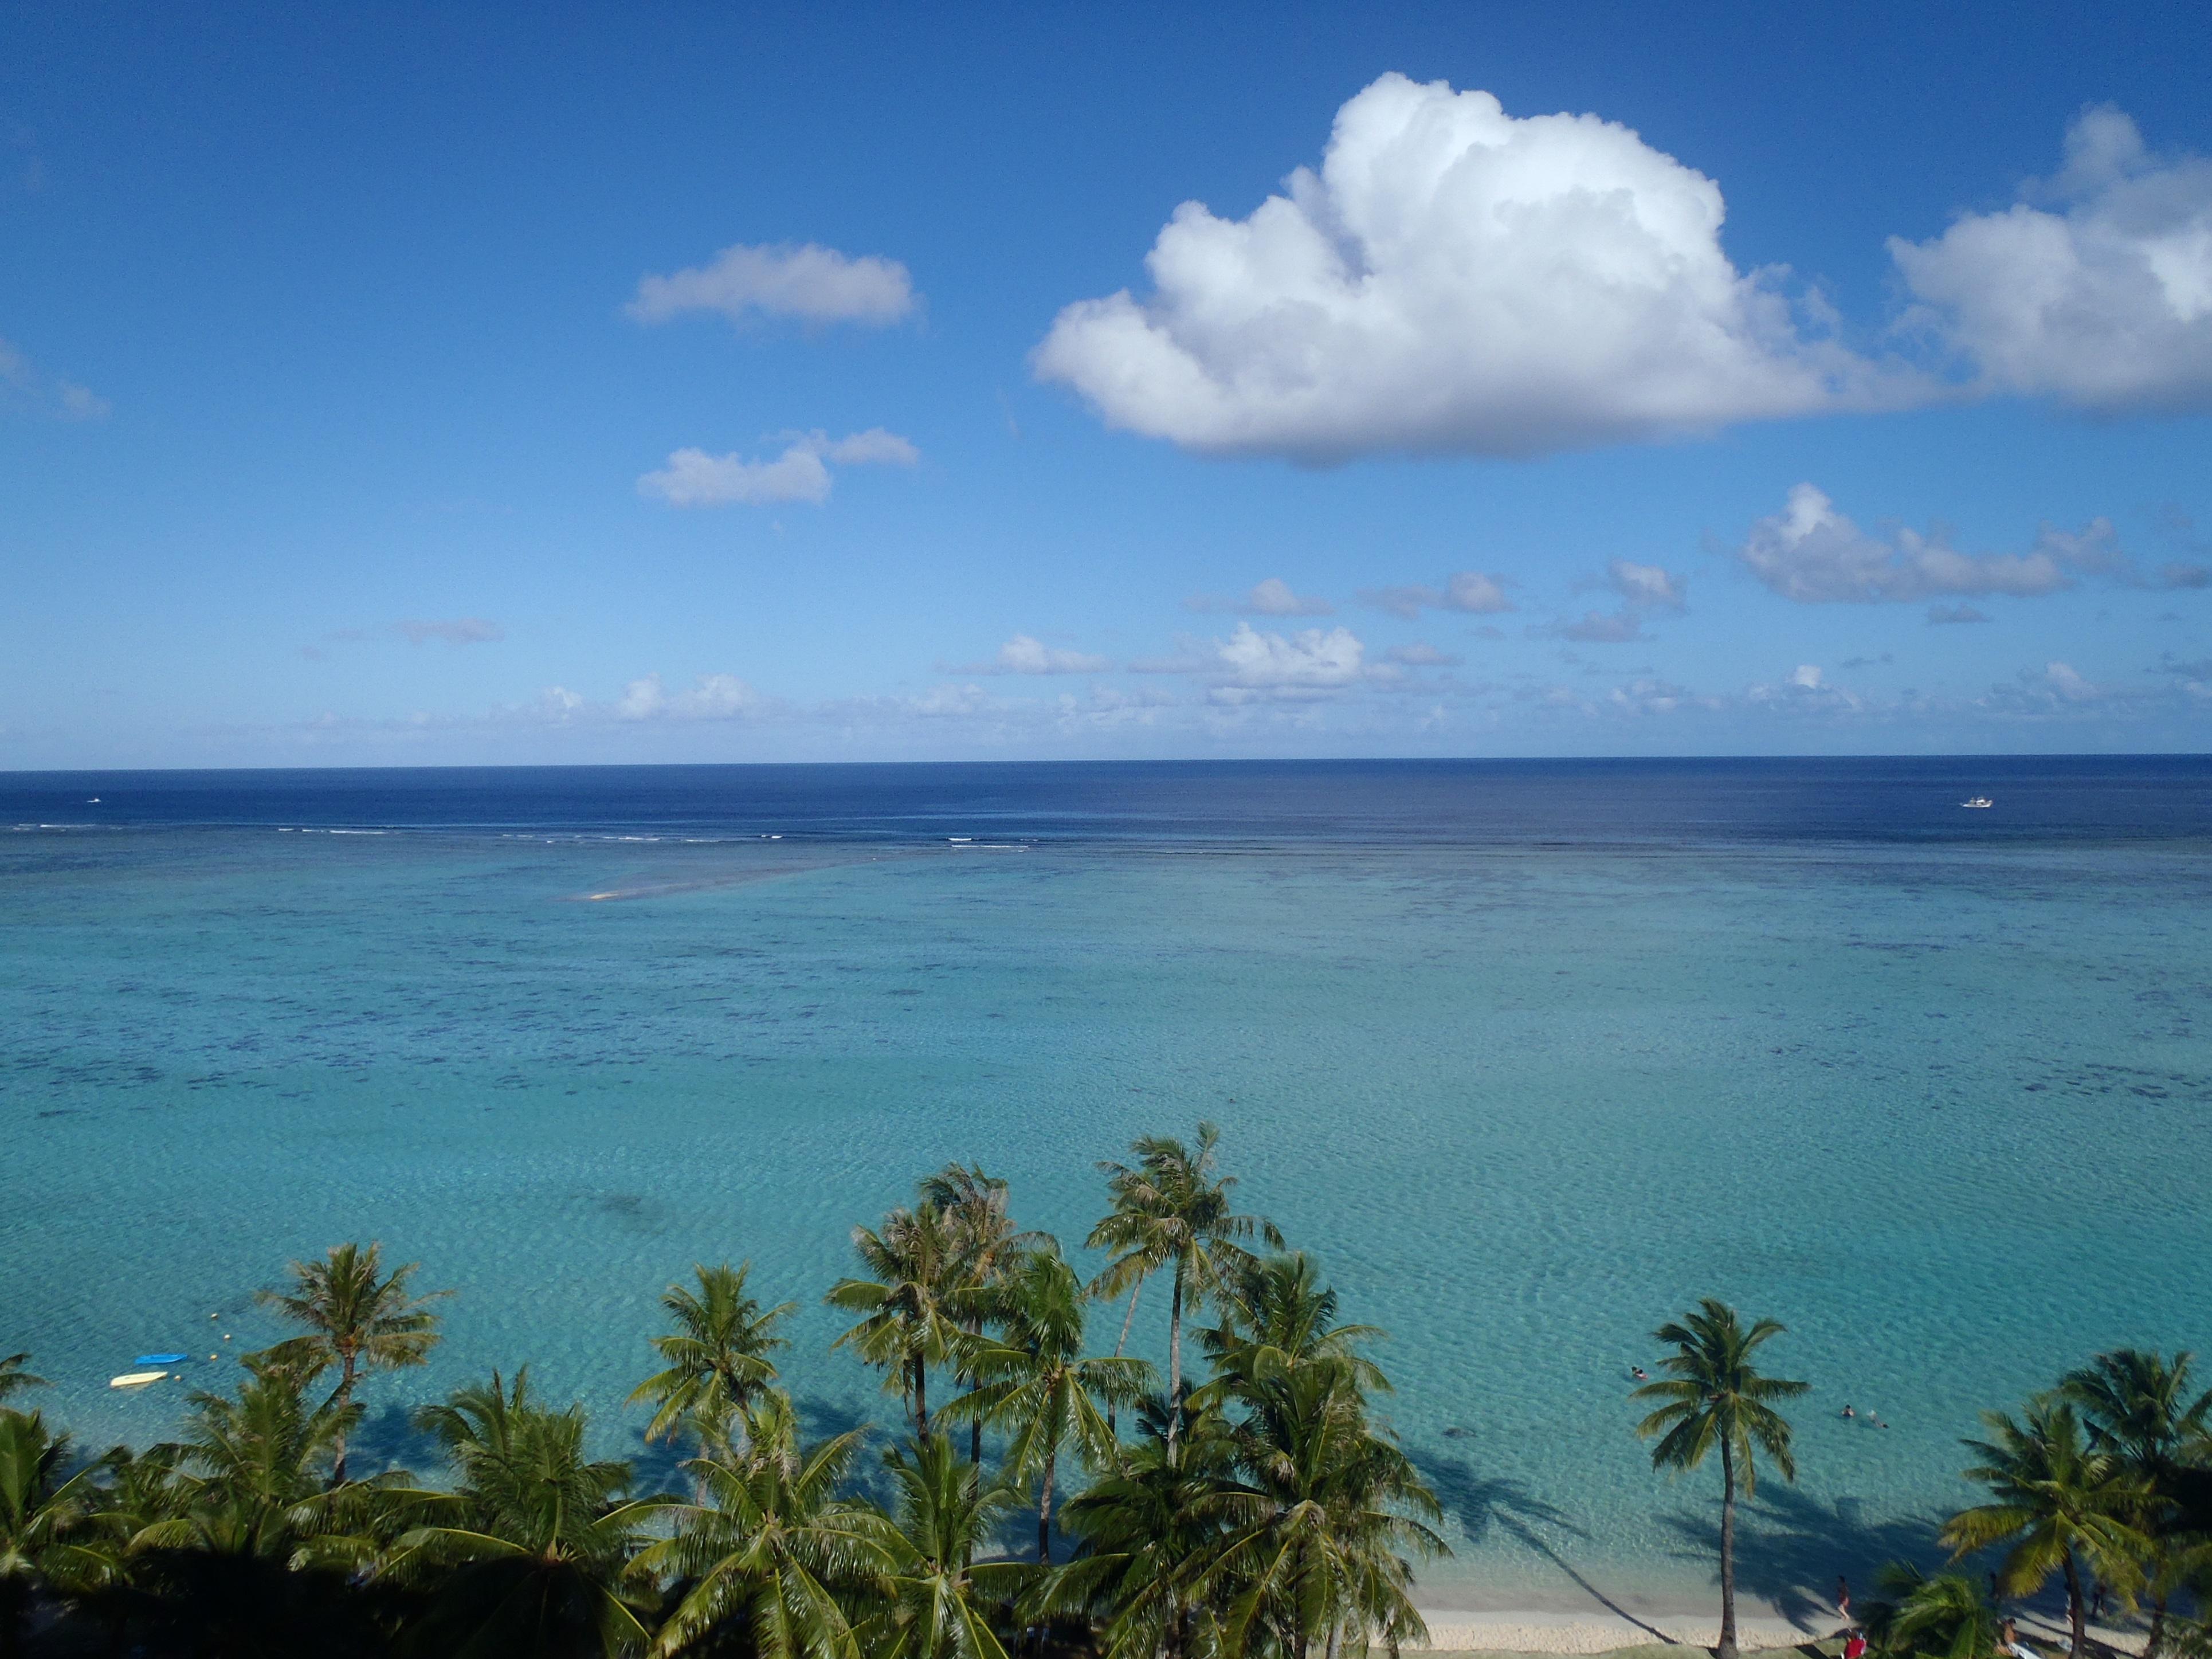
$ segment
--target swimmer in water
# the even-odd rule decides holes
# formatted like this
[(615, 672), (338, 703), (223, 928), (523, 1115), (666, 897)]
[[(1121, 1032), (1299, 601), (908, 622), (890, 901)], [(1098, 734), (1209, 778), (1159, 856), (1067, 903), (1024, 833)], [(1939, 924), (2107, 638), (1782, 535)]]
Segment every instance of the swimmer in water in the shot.
[(1632, 1376), (1638, 1381), (1648, 1381), (1648, 1376), (1645, 1370), (1639, 1365), (1632, 1365)]
[(1852, 1407), (1848, 1403), (1842, 1408), (1841, 1416), (1845, 1419), (1852, 1419), (1856, 1417), (1856, 1413)]

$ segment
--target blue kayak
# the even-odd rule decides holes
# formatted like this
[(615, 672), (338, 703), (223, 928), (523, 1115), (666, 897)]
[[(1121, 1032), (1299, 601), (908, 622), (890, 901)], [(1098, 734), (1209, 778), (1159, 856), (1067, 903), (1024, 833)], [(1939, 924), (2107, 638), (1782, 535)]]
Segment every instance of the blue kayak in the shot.
[(184, 1352), (157, 1352), (137, 1355), (133, 1363), (139, 1364), (167, 1365), (185, 1360), (187, 1357)]

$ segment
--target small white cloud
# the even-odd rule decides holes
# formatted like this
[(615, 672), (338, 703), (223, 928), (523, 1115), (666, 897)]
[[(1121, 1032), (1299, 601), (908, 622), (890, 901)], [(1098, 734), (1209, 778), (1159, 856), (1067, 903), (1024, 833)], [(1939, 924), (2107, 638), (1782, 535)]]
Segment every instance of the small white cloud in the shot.
[(734, 453), (714, 455), (694, 447), (672, 452), (663, 468), (639, 478), (638, 491), (678, 507), (712, 507), (734, 504), (766, 505), (796, 501), (819, 504), (828, 500), (834, 481), (827, 460), (846, 465), (881, 464), (915, 465), (920, 453), (908, 439), (878, 428), (832, 441), (822, 432), (786, 434), (787, 447), (773, 459), (752, 460)]
[(1580, 618), (1556, 623), (1547, 629), (1530, 630), (1586, 643), (1638, 643), (1652, 637), (1643, 632), (1643, 622), (1654, 610), (1680, 613), (1686, 610), (1686, 580), (1662, 568), (1616, 558), (1609, 562), (1603, 584), (1621, 597), (1620, 609), (1613, 614), (1587, 611)]
[(1811, 665), (1800, 665), (1793, 671), (1789, 682), (1791, 686), (1806, 690), (1817, 690), (1822, 686), (1823, 674), (1820, 667)]
[(1918, 601), (1942, 596), (2041, 596), (2073, 586), (2075, 571), (2124, 578), (2128, 565), (2116, 546), (2110, 520), (2100, 519), (2071, 534), (2045, 526), (2032, 550), (2024, 554), (1965, 554), (1950, 547), (1940, 529), (1924, 535), (1901, 527), (1887, 540), (1868, 534), (1835, 508), (1830, 498), (1809, 483), (1791, 489), (1784, 512), (1757, 520), (1736, 555), (1758, 580), (1783, 597), (1803, 603), (1869, 603)]
[(1498, 614), (1516, 609), (1503, 590), (1504, 577), (1468, 571), (1451, 574), (1441, 588), (1420, 585), (1405, 585), (1362, 591), (1360, 597), (1364, 602), (1408, 620), (1417, 617), (1424, 608), (1470, 614)]
[[(842, 465), (915, 465), (920, 460), (919, 450), (908, 439), (878, 427), (852, 434), (829, 445), (823, 452), (829, 460)], [(818, 441), (821, 434), (811, 436)]]
[(1588, 611), (1579, 618), (1557, 623), (1549, 631), (1563, 638), (1583, 643), (1621, 643), (1643, 641), (1653, 637), (1642, 633), (1642, 613), (1626, 608), (1615, 614)]
[(2106, 412), (2200, 410), (2212, 407), (2212, 160), (2191, 155), (2164, 160), (2148, 155), (2133, 120), (2110, 106), (2087, 110), (2068, 129), (2065, 167), (2055, 179), (2024, 187), (2021, 200), (2002, 212), (1961, 215), (1942, 235), (1921, 243), (1893, 237), (1889, 251), (1918, 305), (1908, 319), (1966, 359), (1979, 390), (2053, 396), (2085, 409)]
[(1242, 595), (1225, 599), (1211, 595), (1197, 595), (1184, 600), (1184, 609), (1200, 612), (1229, 612), (1273, 617), (1316, 617), (1334, 614), (1335, 607), (1327, 599), (1297, 593), (1285, 580), (1273, 577), (1263, 580)]
[(110, 403), (86, 387), (68, 380), (47, 377), (13, 343), (0, 337), (0, 392), (12, 394), (11, 400), (26, 404), (55, 418), (75, 422), (103, 420), (112, 411)]
[(1333, 615), (1334, 608), (1328, 600), (1297, 594), (1281, 579), (1270, 577), (1256, 584), (1247, 595), (1245, 604), (1254, 614), (1278, 617), (1304, 617)]
[(1660, 567), (1641, 564), (1617, 558), (1609, 562), (1607, 580), (1628, 605), (1641, 610), (1661, 609), (1679, 611), (1686, 610), (1685, 579)]
[[(709, 720), (733, 719), (752, 714), (763, 707), (764, 700), (746, 682), (729, 674), (704, 674), (698, 676), (692, 689), (672, 695), (666, 692), (658, 672), (630, 682), (611, 711), (621, 720)], [(566, 703), (560, 711), (564, 714), (579, 706), (580, 699)], [(554, 692), (565, 698), (571, 696), (554, 687)]]
[(836, 250), (811, 244), (735, 246), (722, 250), (710, 264), (642, 278), (627, 313), (641, 323), (660, 323), (686, 313), (714, 311), (738, 323), (751, 314), (797, 319), (808, 323), (852, 322), (871, 325), (886, 325), (910, 315), (915, 305), (909, 272), (902, 264), (875, 256), (850, 257)]
[[(1713, 181), (1596, 115), (1508, 116), (1493, 94), (1385, 74), (1340, 108), (1318, 173), (1302, 167), (1246, 219), (1222, 219), (1195, 201), (1180, 206), (1146, 258), (1154, 291), (1140, 301), (1126, 291), (1066, 307), (1033, 356), (1039, 376), (1071, 386), (1111, 425), (1209, 453), (1275, 455), (1322, 464), (1380, 451), (1514, 455), (1710, 429), (1732, 422), (1898, 402), (1919, 394), (1918, 385), (1802, 331), (1776, 272), (1740, 274), (1722, 249), (1723, 196)], [(1802, 307), (1817, 331), (1827, 320), (1818, 303)]]
[(2027, 672), (2023, 672), (2023, 680), (2047, 690), (2054, 696), (2067, 702), (2082, 702), (2094, 700), (2101, 695), (2100, 689), (2087, 680), (2069, 665), (2063, 661), (2051, 661), (2043, 670), (2039, 679)]
[(960, 671), (1042, 675), (1093, 673), (1111, 670), (1112, 663), (1108, 658), (1048, 646), (1030, 635), (1017, 635), (1001, 646), (992, 665), (979, 670)]
[(1258, 630), (1241, 622), (1230, 639), (1218, 644), (1217, 653), (1219, 685), (1231, 690), (1302, 694), (1338, 691), (1358, 682), (1364, 674), (1364, 644), (1346, 628), (1304, 629), (1291, 635)]
[(504, 629), (495, 622), (482, 617), (467, 617), (449, 620), (405, 619), (393, 625), (393, 631), (417, 646), (434, 639), (455, 646), (503, 640)]
[(105, 418), (112, 412), (112, 404), (86, 387), (66, 380), (57, 382), (57, 400), (59, 412), (64, 418), (75, 421), (94, 421)]
[(1459, 656), (1447, 653), (1426, 642), (1416, 641), (1390, 647), (1385, 653), (1386, 659), (1391, 662), (1408, 666), (1451, 666), (1459, 665), (1463, 659)]

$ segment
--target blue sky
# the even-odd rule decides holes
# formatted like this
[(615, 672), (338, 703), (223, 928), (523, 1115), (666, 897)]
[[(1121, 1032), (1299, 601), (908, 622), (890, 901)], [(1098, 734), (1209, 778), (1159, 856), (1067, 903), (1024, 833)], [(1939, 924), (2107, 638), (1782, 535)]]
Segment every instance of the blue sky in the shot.
[(919, 8), (132, 9), (77, 5), (0, 15), (0, 767), (1122, 756), (2091, 750), (2212, 748), (2212, 14), (2190, 8), (1528, 7)]

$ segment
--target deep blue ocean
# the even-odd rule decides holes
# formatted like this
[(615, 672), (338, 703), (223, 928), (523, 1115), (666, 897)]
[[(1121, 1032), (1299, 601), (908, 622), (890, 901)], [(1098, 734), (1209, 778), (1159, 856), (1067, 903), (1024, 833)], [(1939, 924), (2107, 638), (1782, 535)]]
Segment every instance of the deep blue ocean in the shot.
[[(455, 1294), (434, 1364), (371, 1385), (373, 1449), (410, 1457), (405, 1407), (501, 1365), (589, 1405), (607, 1448), (642, 1455), (627, 1390), (648, 1368), (657, 1291), (697, 1261), (750, 1258), (760, 1290), (801, 1304), (785, 1375), (821, 1427), (896, 1412), (834, 1336), (821, 1292), (848, 1267), (848, 1237), (951, 1158), (1009, 1177), (1018, 1218), (1078, 1247), (1104, 1200), (1096, 1165), (1138, 1134), (1219, 1121), (1239, 1196), (1320, 1258), (1353, 1318), (1389, 1328), (1389, 1416), (1449, 1504), (1459, 1551), (1425, 1601), (1573, 1605), (1575, 1575), (1619, 1595), (1703, 1596), (1708, 1485), (1654, 1478), (1625, 1397), (1653, 1327), (1708, 1293), (1789, 1324), (1770, 1361), (1815, 1385), (1798, 1419), (1799, 1485), (1763, 1484), (1744, 1583), (1784, 1604), (1927, 1542), (1930, 1522), (1966, 1498), (1959, 1437), (2102, 1346), (2212, 1345), (2212, 760), (1992, 759), (617, 768), (0, 775), (0, 1352), (27, 1347), (55, 1385), (39, 1402), (92, 1443), (159, 1439), (178, 1421), (184, 1386), (108, 1389), (140, 1351), (190, 1350), (189, 1385), (228, 1386), (227, 1354), (276, 1334), (251, 1293), (334, 1240), (373, 1237)], [(1164, 1349), (1164, 1297), (1147, 1297), (1138, 1342)]]

